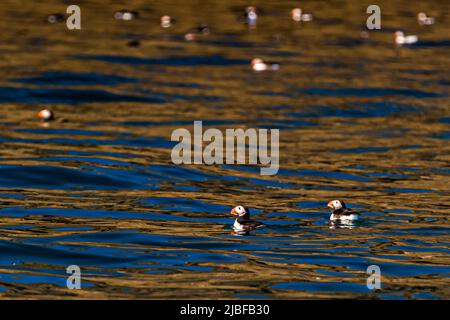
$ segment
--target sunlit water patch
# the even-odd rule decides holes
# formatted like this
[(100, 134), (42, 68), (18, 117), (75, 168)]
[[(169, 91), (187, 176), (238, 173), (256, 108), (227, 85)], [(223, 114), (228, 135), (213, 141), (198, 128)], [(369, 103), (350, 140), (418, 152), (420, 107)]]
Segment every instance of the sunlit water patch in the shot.
[[(391, 34), (410, 19), (402, 13), (406, 1), (392, 3), (382, 29), (364, 40), (358, 37), (361, 18), (353, 1), (336, 8), (310, 2), (308, 9), (319, 18), (304, 24), (289, 23), (285, 8), (299, 5), (295, 2), (262, 5), (264, 13), (254, 30), (236, 21), (235, 3), (214, 1), (206, 16), (212, 33), (187, 42), (183, 34), (196, 25), (201, 9), (180, 3), (171, 7), (171, 16), (182, 17), (176, 27), (165, 30), (142, 19), (132, 25), (116, 22), (107, 13), (88, 23), (89, 35), (68, 34), (63, 25), (48, 25), (44, 18), (56, 8), (47, 0), (25, 22), (15, 17), (28, 6), (8, 0), (2, 4), (7, 15), (0, 23), (6, 37), (1, 47), (0, 122), (0, 296), (8, 298), (246, 298), (251, 299), (292, 298), (448, 299), (450, 231), (449, 218), (449, 124), (447, 15), (440, 15), (432, 29), (413, 28), (416, 22), (413, 16), (409, 29), (417, 30), (420, 41), (414, 46), (394, 47)], [(260, 166), (228, 163), (213, 165), (174, 165), (171, 160), (172, 132), (179, 128), (192, 129), (194, 120), (202, 120), (204, 128), (257, 128), (280, 129), (280, 168), (276, 176), (260, 176)], [(361, 222), (348, 224), (330, 223), (327, 202), (339, 198), (361, 214)], [(266, 225), (246, 234), (235, 234), (230, 210), (237, 205), (248, 206), (252, 218)], [(67, 290), (67, 266), (80, 265), (82, 272), (82, 290)], [(253, 72), (250, 62), (254, 56), (280, 63), (280, 70), (272, 72)], [(371, 290), (366, 286), (369, 265), (378, 265), (382, 273), (381, 290)], [(45, 106), (55, 111), (57, 121), (47, 124), (38, 123), (36, 113)], [(90, 1), (83, 10), (97, 10), (98, 3)], [(139, 47), (126, 46), (128, 39), (139, 39)], [(341, 9), (349, 13), (345, 20), (333, 18), (342, 14)], [(152, 11), (168, 10), (153, 2)]]

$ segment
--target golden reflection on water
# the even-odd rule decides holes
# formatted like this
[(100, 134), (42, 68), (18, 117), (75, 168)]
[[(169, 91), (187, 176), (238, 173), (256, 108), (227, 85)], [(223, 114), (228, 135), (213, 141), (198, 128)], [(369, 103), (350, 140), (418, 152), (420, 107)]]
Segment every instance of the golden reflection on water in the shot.
[[(209, 179), (169, 179), (154, 188), (137, 187), (113, 190), (84, 188), (4, 187), (0, 188), (0, 209), (23, 207), (23, 211), (42, 208), (168, 214), (181, 219), (158, 220), (124, 217), (119, 218), (33, 214), (18, 216), (5, 214), (0, 221), (0, 240), (12, 242), (65, 236), (56, 244), (134, 250), (147, 254), (169, 254), (182, 249), (170, 246), (71, 240), (70, 235), (133, 231), (146, 235), (205, 237), (216, 243), (262, 245), (257, 238), (264, 236), (274, 247), (256, 252), (209, 247), (185, 247), (188, 251), (214, 253), (226, 257), (237, 253), (246, 262), (212, 261), (191, 262), (198, 270), (174, 267), (166, 273), (150, 273), (146, 262), (139, 268), (134, 264), (111, 268), (114, 275), (108, 276), (101, 267), (86, 266), (83, 280), (94, 285), (83, 290), (71, 290), (49, 283), (30, 284), (0, 280), (1, 298), (234, 298), (237, 294), (262, 295), (269, 298), (336, 298), (336, 292), (274, 289), (273, 285), (286, 282), (366, 283), (367, 273), (342, 265), (291, 261), (282, 254), (327, 255), (338, 249), (341, 257), (370, 258), (370, 263), (394, 263), (406, 270), (402, 276), (383, 275), (383, 294), (417, 299), (416, 292), (431, 292), (436, 298), (448, 298), (449, 236), (449, 157), (448, 131), (449, 105), (448, 46), (438, 44), (448, 39), (448, 5), (444, 0), (415, 4), (404, 1), (378, 1), (382, 11), (382, 31), (370, 33), (370, 39), (362, 43), (357, 37), (365, 24), (367, 4), (356, 1), (308, 2), (303, 5), (316, 16), (312, 22), (300, 25), (290, 22), (288, 12), (298, 3), (293, 1), (261, 3), (266, 13), (259, 18), (256, 29), (250, 30), (236, 21), (235, 8), (248, 5), (243, 1), (222, 1), (198, 2), (188, 5), (180, 0), (151, 4), (147, 1), (87, 1), (82, 3), (82, 31), (70, 32), (61, 24), (52, 25), (44, 22), (48, 14), (65, 11), (65, 4), (51, 1), (28, 2), (5, 0), (0, 5), (5, 15), (0, 21), (1, 88), (17, 89), (17, 96), (8, 101), (0, 98), (3, 117), (0, 122), (0, 165), (51, 166), (79, 170), (93, 157), (148, 168), (152, 165), (170, 165), (170, 148), (152, 147), (115, 142), (120, 139), (169, 140), (173, 130), (182, 126), (192, 130), (193, 120), (231, 121), (209, 127), (226, 128), (280, 127), (280, 174), (273, 177), (260, 176), (258, 171), (246, 171), (218, 166), (184, 166), (202, 171)], [(42, 129), (35, 116), (43, 103), (22, 102), (19, 89), (66, 88), (82, 90), (101, 90), (119, 95), (158, 97), (166, 102), (122, 102), (48, 103), (58, 116), (68, 120)], [(193, 212), (146, 205), (141, 200), (151, 198), (189, 199), (229, 207), (242, 203), (258, 211), (255, 218), (281, 225), (249, 237), (237, 237), (230, 234), (232, 220), (227, 213)], [(122, 82), (116, 85), (95, 84), (70, 86), (16, 82), (12, 80), (34, 77), (49, 71), (86, 73), (93, 72), (130, 78), (139, 82)], [(368, 223), (349, 229), (329, 229), (326, 202), (334, 198), (348, 199), (367, 215)], [(0, 274), (50, 275), (62, 266), (33, 261), (21, 261), (21, 269), (1, 267)], [(392, 45), (392, 32), (399, 28), (419, 35), (419, 39), (435, 45), (413, 48), (397, 48)], [(282, 67), (278, 72), (254, 74), (248, 63), (255, 55), (279, 61)], [(221, 56), (229, 62), (221, 64), (180, 65), (164, 59), (177, 56), (190, 57)], [(183, 33), (202, 22), (211, 26), (211, 35), (192, 42), (184, 42)], [(139, 10), (142, 18), (128, 23), (113, 20), (113, 12), (124, 7)], [(382, 109), (396, 105), (400, 111), (379, 115), (351, 113), (362, 104)], [(416, 265), (447, 267), (447, 272), (409, 276), (407, 270)], [(421, 10), (436, 18), (436, 25), (428, 28), (418, 26), (414, 16)], [(356, 292), (338, 292), (338, 298), (381, 298), (377, 293)], [(162, 30), (157, 22), (163, 14), (169, 14), (178, 21), (172, 28)], [(132, 57), (137, 64), (102, 61), (99, 56)], [(97, 168), (128, 170), (127, 165), (94, 163)], [(58, 134), (46, 130), (93, 130), (90, 136), (74, 131)], [(445, 230), (430, 236), (415, 231), (430, 228)], [(324, 204), (323, 209), (302, 207), (304, 201)], [(126, 47), (130, 38), (140, 38), (140, 47)], [(387, 95), (364, 89), (397, 89)], [(218, 222), (194, 221), (211, 217), (230, 220)], [(90, 227), (86, 231), (54, 229)], [(285, 220), (292, 222), (285, 232), (281, 226)], [(352, 249), (359, 246), (369, 251), (353, 253)], [(337, 177), (306, 172), (338, 173)], [(304, 91), (312, 88), (325, 88), (329, 91)], [(150, 122), (146, 125), (128, 125), (134, 122)], [(26, 198), (7, 197), (3, 194), (21, 195)], [(295, 216), (274, 215), (270, 213), (291, 213)], [(20, 230), (6, 226), (29, 226)], [(421, 242), (413, 249), (409, 241)], [(316, 245), (312, 253), (305, 248)]]

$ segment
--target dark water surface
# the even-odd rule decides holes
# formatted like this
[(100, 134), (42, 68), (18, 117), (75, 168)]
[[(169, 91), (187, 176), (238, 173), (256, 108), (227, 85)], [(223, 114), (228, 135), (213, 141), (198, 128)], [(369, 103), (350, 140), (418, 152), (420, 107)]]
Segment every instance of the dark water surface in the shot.
[[(254, 30), (235, 20), (238, 11), (250, 3), (242, 1), (202, 1), (188, 4), (184, 1), (82, 1), (82, 31), (68, 31), (64, 24), (47, 24), (47, 14), (66, 11), (66, 1), (26, 1), (3, 0), (0, 4), (0, 71), (0, 297), (5, 298), (346, 298), (433, 299), (450, 298), (450, 183), (449, 24), (448, 1), (378, 1), (382, 11), (382, 30), (370, 33), (370, 39), (362, 41), (358, 34), (365, 27), (367, 1), (302, 1), (303, 9), (314, 14), (313, 22), (297, 24), (290, 20), (289, 11), (299, 3), (291, 1), (260, 3), (261, 15)], [(172, 130), (182, 127), (193, 131), (193, 120), (203, 120), (204, 128), (280, 128), (280, 169), (277, 176), (260, 176), (259, 168), (239, 165), (173, 165), (170, 159)], [(332, 228), (328, 222), (327, 201), (339, 197), (363, 214), (364, 222), (351, 228)], [(230, 209), (239, 203), (251, 207), (254, 218), (269, 225), (246, 236), (232, 235)], [(254, 73), (248, 63), (256, 56), (282, 63), (278, 72)], [(82, 271), (82, 290), (67, 290), (65, 267), (78, 264)], [(398, 29), (420, 36), (418, 45), (400, 48), (393, 45), (393, 32)], [(382, 273), (382, 290), (370, 291), (366, 285), (368, 265), (379, 265)], [(46, 127), (37, 122), (36, 114), (44, 106), (51, 107), (64, 122), (55, 122)], [(203, 22), (211, 26), (211, 34), (191, 42), (184, 41), (184, 33)], [(113, 12), (124, 7), (140, 11), (140, 20), (114, 21)], [(436, 18), (435, 26), (418, 26), (415, 15), (422, 10)], [(169, 30), (159, 27), (159, 16), (171, 14), (178, 22)], [(140, 47), (128, 47), (128, 40), (140, 39)]]

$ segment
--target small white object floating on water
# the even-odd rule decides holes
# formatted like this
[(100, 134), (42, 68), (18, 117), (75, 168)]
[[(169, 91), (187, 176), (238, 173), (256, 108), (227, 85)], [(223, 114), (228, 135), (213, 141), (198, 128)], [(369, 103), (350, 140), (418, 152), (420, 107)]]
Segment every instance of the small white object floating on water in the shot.
[(54, 120), (54, 114), (51, 110), (47, 109), (43, 109), (38, 112), (38, 117), (40, 121), (44, 122), (48, 122)]
[(252, 59), (251, 63), (253, 70), (259, 72), (259, 71), (274, 70), (279, 70), (280, 66), (280, 64), (275, 62), (265, 62), (261, 59), (259, 58), (256, 58)]
[(314, 20), (313, 19), (313, 15), (309, 13), (303, 13), (302, 9), (300, 8), (295, 8), (291, 10), (291, 16), (294, 21), (298, 22), (302, 21), (306, 22)]
[(413, 44), (418, 42), (418, 37), (415, 35), (407, 35), (406, 37), (403, 31), (396, 31), (395, 34), (395, 43), (398, 45), (402, 45), (407, 44), (405, 45)]
[(435, 19), (432, 17), (427, 16), (427, 14), (423, 12), (419, 12), (421, 13), (418, 13), (417, 18), (419, 25), (433, 25), (435, 23)]
[(330, 217), (330, 221), (347, 222), (356, 221), (360, 220), (360, 216), (358, 212), (357, 212), (352, 209), (347, 208), (344, 202), (340, 200), (333, 200), (328, 203), (328, 207), (333, 210)]

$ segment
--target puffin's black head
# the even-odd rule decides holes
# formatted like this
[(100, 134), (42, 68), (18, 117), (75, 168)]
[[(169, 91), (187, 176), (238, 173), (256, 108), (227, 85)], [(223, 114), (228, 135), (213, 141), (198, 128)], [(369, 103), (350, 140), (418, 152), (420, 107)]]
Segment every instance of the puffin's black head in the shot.
[(241, 206), (237, 206), (233, 208), (230, 213), (233, 215), (239, 217), (237, 218), (243, 217), (241, 218), (249, 219), (250, 215), (249, 209), (247, 207)]
[(344, 201), (338, 200), (333, 200), (329, 202), (327, 206), (333, 210), (335, 210), (346, 209), (346, 205), (345, 205)]

